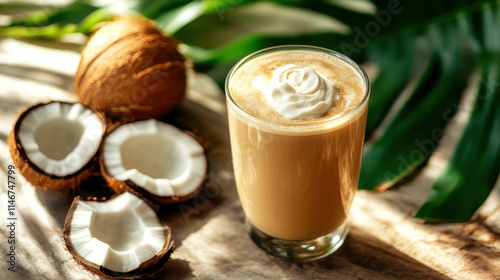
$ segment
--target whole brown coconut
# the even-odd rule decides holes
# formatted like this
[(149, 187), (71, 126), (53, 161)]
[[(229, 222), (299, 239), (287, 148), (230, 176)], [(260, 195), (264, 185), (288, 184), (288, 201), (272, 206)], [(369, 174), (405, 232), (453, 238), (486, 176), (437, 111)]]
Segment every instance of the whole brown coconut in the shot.
[(75, 87), (79, 102), (95, 110), (102, 112), (112, 121), (154, 118), (160, 118), (168, 114), (179, 105), (185, 96), (186, 76), (184, 58), (177, 50), (177, 45), (175, 41), (158, 30), (152, 21), (140, 18), (127, 17), (106, 24), (93, 34), (81, 54), (81, 60), (75, 78)]

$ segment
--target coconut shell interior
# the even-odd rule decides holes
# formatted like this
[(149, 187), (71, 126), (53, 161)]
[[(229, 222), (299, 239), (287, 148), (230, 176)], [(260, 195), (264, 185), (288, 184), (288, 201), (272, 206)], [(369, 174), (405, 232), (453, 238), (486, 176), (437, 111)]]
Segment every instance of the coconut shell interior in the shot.
[[(62, 237), (65, 247), (72, 256), (75, 261), (91, 272), (104, 278), (109, 279), (135, 279), (152, 278), (161, 274), (168, 266), (168, 261), (174, 250), (174, 243), (171, 237), (171, 232), (170, 228), (159, 221), (160, 225), (164, 228), (165, 244), (161, 251), (153, 257), (144, 262), (137, 268), (133, 270), (125, 272), (119, 272), (110, 270), (104, 267), (91, 262), (82, 257), (73, 246), (70, 236), (71, 232), (71, 223), (73, 219), (73, 214), (79, 202), (86, 201), (80, 197), (75, 197), (75, 198), (69, 210), (66, 218)], [(154, 210), (155, 206), (150, 204), (147, 200), (143, 201)], [(97, 200), (103, 202), (106, 200)], [(109, 198), (113, 199), (114, 197)]]
[[(94, 176), (99, 173), (98, 154), (99, 156), (98, 149), (92, 157), (81, 169), (74, 173), (66, 176), (56, 176), (52, 174), (49, 174), (31, 162), (28, 157), (24, 148), (21, 144), (19, 137), (19, 132), (22, 121), (32, 110), (55, 102), (68, 104), (72, 103), (64, 102), (52, 101), (50, 102), (37, 104), (27, 109), (20, 114), (8, 138), (9, 149), (15, 166), (27, 181), (37, 188), (51, 190), (73, 190), (79, 187), (83, 181), (89, 180)], [(101, 121), (103, 128), (102, 135), (105, 133), (106, 123), (104, 116), (94, 111)]]
[[(116, 193), (122, 193), (125, 191), (130, 191), (136, 195), (147, 199), (161, 206), (179, 203), (187, 201), (193, 198), (202, 191), (209, 177), (206, 174), (203, 181), (194, 191), (187, 195), (183, 196), (174, 196), (164, 197), (155, 195), (141, 187), (137, 185), (133, 182), (131, 180), (121, 181), (109, 175), (107, 171), (103, 171), (103, 175), (109, 187)], [(106, 169), (101, 163), (102, 168)]]
[[(204, 155), (206, 163), (204, 173), (204, 177), (198, 186), (189, 194), (181, 196), (159, 196), (150, 192), (134, 183), (132, 180), (126, 180), (124, 181), (117, 179), (111, 175), (108, 169), (104, 163), (103, 156), (104, 152), (102, 148), (100, 151), (99, 162), (101, 173), (107, 184), (114, 192), (118, 194), (129, 191), (140, 197), (142, 197), (160, 206), (162, 206), (184, 202), (193, 198), (203, 190), (208, 180), (208, 163), (205, 149)], [(112, 132), (121, 126), (118, 125), (108, 132), (103, 139), (100, 147), (104, 146), (106, 139)], [(201, 142), (193, 133), (186, 131), (182, 131), (200, 143)]]

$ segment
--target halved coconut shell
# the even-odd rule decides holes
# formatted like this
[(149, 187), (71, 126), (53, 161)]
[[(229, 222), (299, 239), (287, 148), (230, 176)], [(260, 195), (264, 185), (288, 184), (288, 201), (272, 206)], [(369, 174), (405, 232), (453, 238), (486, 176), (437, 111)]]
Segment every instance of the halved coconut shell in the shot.
[(110, 279), (134, 279), (158, 276), (167, 267), (167, 263), (174, 248), (174, 243), (171, 239), (170, 228), (162, 223), (152, 206), (142, 199), (128, 191), (104, 201), (86, 201), (76, 196), (66, 217), (63, 234), (64, 244), (75, 260), (86, 269), (97, 275)]
[(131, 190), (161, 205), (170, 204), (185, 201), (192, 198), (201, 191), (207, 178), (207, 162), (203, 147), (195, 138), (173, 126), (156, 120), (151, 120), (131, 122), (117, 127), (106, 136), (102, 143), (100, 163), (103, 176), (109, 185), (115, 192), (120, 193), (126, 190)]
[(15, 166), (28, 182), (38, 188), (56, 190), (73, 189), (79, 186), (81, 181), (91, 178), (94, 174), (98, 174), (98, 161), (96, 157), (104, 133), (106, 129), (106, 122), (102, 115), (78, 103), (72, 103), (53, 101), (52, 102), (36, 104), (20, 114), (8, 139), (9, 147)]

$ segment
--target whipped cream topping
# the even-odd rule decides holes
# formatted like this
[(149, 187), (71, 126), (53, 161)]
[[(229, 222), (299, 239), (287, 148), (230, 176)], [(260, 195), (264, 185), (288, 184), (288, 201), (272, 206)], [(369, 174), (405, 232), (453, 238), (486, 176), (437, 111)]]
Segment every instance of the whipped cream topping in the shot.
[(253, 84), (257, 89), (261, 90), (269, 105), (275, 109), (280, 115), (287, 119), (309, 119), (318, 118), (322, 116), (331, 109), (335, 101), (339, 99), (337, 86), (332, 82), (311, 68), (298, 66), (294, 64), (288, 64), (274, 70), (270, 81), (266, 83), (263, 76), (259, 76), (254, 80)]

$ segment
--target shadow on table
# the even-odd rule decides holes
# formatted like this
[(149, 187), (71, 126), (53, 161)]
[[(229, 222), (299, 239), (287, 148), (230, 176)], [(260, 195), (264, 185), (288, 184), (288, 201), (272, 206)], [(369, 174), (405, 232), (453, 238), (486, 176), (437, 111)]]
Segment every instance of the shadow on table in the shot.
[(190, 266), (188, 262), (183, 260), (177, 259), (171, 259), (169, 261), (167, 270), (162, 274), (155, 278), (156, 279), (191, 279), (195, 278), (195, 275), (193, 275), (193, 271)]
[(4, 64), (0, 64), (0, 75), (5, 75), (21, 79), (23, 79), (53, 86), (66, 90), (72, 89), (73, 84), (73, 75), (67, 75), (46, 69), (42, 69), (35, 67), (22, 66), (18, 65)]
[(49, 213), (57, 222), (61, 229), (64, 227), (65, 220), (66, 216), (75, 197), (79, 196), (85, 199), (92, 197), (102, 198), (112, 196), (114, 193), (106, 185), (103, 178), (97, 176), (85, 182), (76, 189), (75, 190), (61, 191), (55, 191), (36, 189), (36, 194), (39, 200)]
[(390, 245), (379, 240), (367, 233), (359, 229), (351, 227), (351, 230), (343, 246), (337, 252), (323, 260), (321, 260), (304, 265), (304, 268), (317, 266), (329, 270), (342, 270), (346, 269), (353, 272), (359, 272), (366, 271), (367, 275), (374, 274), (383, 276), (386, 279), (452, 279), (432, 269), (395, 249)]

